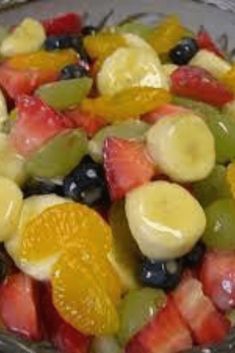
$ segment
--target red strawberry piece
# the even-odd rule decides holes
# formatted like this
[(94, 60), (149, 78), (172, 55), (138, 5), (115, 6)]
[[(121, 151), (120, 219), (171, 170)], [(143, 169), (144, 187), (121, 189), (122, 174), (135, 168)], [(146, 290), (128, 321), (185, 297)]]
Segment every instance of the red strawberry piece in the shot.
[(200, 275), (200, 279), (203, 285), (204, 291), (211, 299), (218, 308), (225, 311), (235, 307), (235, 252), (211, 251), (206, 254), (203, 261), (201, 268)]
[(80, 32), (82, 24), (82, 20), (80, 15), (76, 13), (70, 13), (62, 14), (57, 17), (49, 19), (47, 19), (42, 22), (48, 36), (55, 35), (55, 36), (62, 35), (67, 35), (76, 34)]
[(9, 331), (19, 334), (25, 338), (32, 340), (42, 340), (42, 333), (37, 310), (38, 306), (37, 293), (37, 284), (28, 276), (22, 273), (17, 273), (8, 277), (0, 287), (0, 315), (4, 324)]
[(211, 37), (209, 33), (203, 28), (198, 32), (196, 39), (198, 45), (200, 49), (207, 49), (207, 50), (212, 52), (221, 57), (224, 58), (224, 55), (221, 49), (219, 48)]
[(18, 118), (11, 131), (10, 138), (11, 143), (18, 153), (26, 157), (28, 156), (37, 150), (50, 139), (66, 129), (74, 127), (73, 122), (67, 117), (57, 112), (45, 104), (38, 97), (26, 96), (26, 95), (19, 98), (16, 105), (18, 113)]
[(142, 116), (142, 120), (150, 124), (153, 124), (159, 120), (167, 116), (176, 114), (181, 113), (187, 112), (189, 110), (183, 107), (171, 104), (165, 104), (167, 105), (163, 105), (155, 110), (146, 114)]
[(90, 138), (91, 137), (103, 127), (107, 125), (107, 121), (100, 117), (87, 112), (82, 111), (80, 108), (74, 108), (76, 109), (66, 111), (65, 114), (67, 116), (75, 123), (76, 127), (84, 129)]
[(86, 336), (81, 333), (75, 329), (63, 320), (58, 313), (53, 305), (52, 300), (51, 291), (49, 285), (44, 284), (41, 288), (41, 300), (42, 316), (44, 325), (49, 339), (61, 353), (88, 353), (90, 348), (91, 342), (91, 337)]
[(4, 90), (12, 99), (16, 99), (19, 95), (26, 94), (30, 94), (34, 92), (40, 85), (54, 81), (57, 79), (58, 75), (56, 72), (43, 71), (35, 70), (17, 70), (10, 67), (5, 63), (0, 66), (0, 85)]
[(201, 283), (197, 279), (188, 277), (184, 279), (174, 293), (173, 296), (178, 309), (183, 318), (190, 328), (193, 334), (196, 344), (207, 344), (218, 343), (222, 341), (229, 331), (230, 327), (229, 321), (216, 309), (211, 301), (203, 292)]
[(220, 82), (216, 79), (206, 70), (198, 67), (188, 66), (181, 66), (172, 73), (171, 78), (172, 85), (171, 90), (173, 94), (201, 101), (219, 107), (221, 107), (230, 101), (232, 101), (234, 97), (233, 93), (228, 90), (223, 83)]
[(134, 188), (143, 184), (151, 180), (154, 175), (154, 166), (143, 144), (138, 142), (115, 138), (109, 138), (105, 141), (104, 148), (104, 166), (111, 197), (114, 200), (120, 199), (125, 196), (126, 193)]
[(153, 320), (149, 323), (138, 333), (134, 336), (128, 344), (125, 351), (127, 353), (174, 353), (183, 351), (192, 347), (192, 341), (191, 336), (189, 330), (180, 315), (172, 298), (169, 298), (165, 307), (155, 316)]

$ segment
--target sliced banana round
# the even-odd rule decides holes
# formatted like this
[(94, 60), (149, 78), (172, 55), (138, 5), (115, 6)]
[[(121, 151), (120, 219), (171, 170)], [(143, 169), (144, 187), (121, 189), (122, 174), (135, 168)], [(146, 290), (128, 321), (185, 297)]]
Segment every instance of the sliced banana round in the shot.
[(127, 194), (125, 206), (127, 218), (132, 234), (136, 241), (142, 253), (149, 258), (157, 260), (168, 260), (180, 257), (189, 252), (204, 232), (206, 224), (206, 218), (203, 209), (195, 198), (185, 189), (179, 185), (163, 181), (156, 181), (143, 185)]
[(0, 48), (0, 53), (4, 56), (9, 57), (21, 54), (25, 54), (37, 51), (41, 48), (46, 38), (46, 34), (43, 25), (38, 21), (34, 19), (30, 18), (26, 18), (20, 23), (21, 24), (12, 31), (3, 41)]
[[(157, 55), (151, 47), (141, 39), (137, 37), (140, 41), (144, 43), (143, 46), (139, 45), (133, 45), (129, 47), (123, 47), (118, 49), (105, 60), (97, 76), (97, 83), (100, 93), (104, 95), (107, 94), (112, 95), (122, 90), (136, 86), (143, 86), (159, 88), (169, 89), (168, 79), (163, 70), (159, 59)], [(126, 36), (134, 36), (129, 34)]]
[(20, 189), (13, 181), (9, 179), (4, 177), (0, 177), (0, 241), (3, 241), (9, 238), (16, 230), (18, 225), (20, 214), (22, 208), (23, 202), (23, 197), (22, 193)]
[(0, 176), (3, 176), (8, 178), (14, 181), (19, 185), (22, 185), (25, 180), (26, 180), (27, 176), (25, 168), (25, 162), (24, 158), (16, 153), (14, 149), (10, 146), (8, 138), (9, 137), (5, 134), (0, 132)]
[(169, 176), (172, 180), (180, 182), (191, 182), (201, 180), (207, 177), (212, 170), (215, 164), (215, 145), (214, 138), (204, 121), (193, 113), (187, 112), (177, 114), (160, 119), (149, 131), (147, 135), (147, 146), (150, 154), (162, 172)]
[(19, 250), (21, 239), (22, 234), (25, 227), (33, 218), (37, 216), (49, 207), (67, 202), (70, 202), (66, 199), (53, 194), (46, 195), (34, 196), (28, 198), (24, 201), (17, 230), (14, 234), (9, 240), (5, 242), (5, 248), (16, 264), (22, 271), (35, 278), (39, 280), (45, 280), (49, 278), (52, 266), (58, 258), (52, 257), (48, 260), (38, 262), (34, 264), (24, 263), (23, 259), (19, 259)]

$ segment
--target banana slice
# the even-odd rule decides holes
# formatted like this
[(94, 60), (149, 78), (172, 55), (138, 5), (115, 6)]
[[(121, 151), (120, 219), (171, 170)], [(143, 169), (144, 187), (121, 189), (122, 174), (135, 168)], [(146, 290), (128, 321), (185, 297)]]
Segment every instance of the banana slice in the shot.
[(26, 179), (25, 161), (23, 157), (17, 154), (10, 145), (9, 142), (8, 137), (5, 133), (0, 133), (0, 176), (3, 176), (8, 178), (12, 180), (18, 184), (18, 185), (22, 185)]
[(212, 170), (215, 164), (215, 142), (212, 134), (204, 121), (193, 113), (180, 113), (173, 116), (168, 116), (163, 119), (160, 119), (149, 131), (147, 135), (147, 145), (150, 154), (161, 170), (173, 180), (180, 182), (191, 182), (201, 180), (207, 177)]
[(4, 39), (1, 45), (0, 49), (0, 53), (4, 56), (9, 57), (14, 56), (20, 54), (25, 54), (37, 51), (41, 48), (46, 38), (45, 30), (42, 24), (34, 19), (30, 18), (26, 18), (19, 26), (15, 28), (13, 32)]
[(68, 200), (53, 194), (48, 195), (33, 196), (26, 199), (24, 202), (17, 231), (15, 233), (9, 240), (5, 242), (5, 247), (7, 251), (14, 261), (19, 268), (24, 272), (39, 280), (44, 280), (48, 279), (53, 264), (57, 258), (53, 257), (46, 261), (42, 261), (33, 265), (25, 264), (19, 257), (18, 253), (21, 240), (21, 236), (25, 226), (35, 217), (49, 207), (67, 202), (71, 202)]
[(3, 241), (7, 239), (16, 231), (20, 215), (21, 210), (23, 203), (23, 197), (22, 193), (20, 189), (14, 182), (9, 179), (4, 177), (0, 177), (0, 241)]
[[(129, 47), (118, 48), (114, 53), (105, 60), (97, 77), (97, 82), (98, 88), (101, 94), (110, 94), (112, 95), (122, 90), (136, 86), (145, 86), (159, 88), (169, 89), (168, 79), (163, 70), (159, 59), (157, 55), (150, 46), (141, 39), (137, 37), (139, 42), (141, 40), (142, 45), (138, 43)], [(129, 38), (133, 41), (133, 35), (128, 34)]]
[(226, 61), (217, 55), (207, 50), (203, 49), (198, 52), (193, 58), (190, 62), (190, 65), (195, 66), (201, 67), (201, 68), (205, 69), (211, 73), (215, 78), (220, 79), (229, 71), (231, 70), (232, 66)]
[(131, 231), (142, 253), (149, 258), (157, 260), (168, 260), (180, 257), (189, 252), (204, 232), (206, 224), (206, 218), (203, 210), (197, 200), (185, 189), (179, 185), (163, 181), (156, 181), (144, 185), (128, 193), (125, 204), (126, 214)]

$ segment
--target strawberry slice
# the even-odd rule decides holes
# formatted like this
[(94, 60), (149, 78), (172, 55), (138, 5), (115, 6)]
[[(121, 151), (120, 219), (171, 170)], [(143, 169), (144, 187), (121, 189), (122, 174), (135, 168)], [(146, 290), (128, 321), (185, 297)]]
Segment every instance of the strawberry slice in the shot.
[(7, 329), (24, 337), (31, 340), (42, 340), (42, 333), (37, 311), (38, 306), (36, 284), (30, 277), (22, 273), (10, 275), (0, 287), (0, 315), (3, 322)]
[(10, 140), (12, 145), (20, 155), (27, 157), (38, 149), (51, 138), (58, 134), (66, 129), (74, 127), (74, 123), (70, 119), (55, 111), (44, 103), (37, 97), (27, 96), (26, 95), (19, 98), (16, 105), (18, 113), (18, 118), (10, 133)]
[(207, 50), (212, 52), (221, 57), (224, 58), (224, 55), (221, 49), (219, 49), (219, 48), (211, 37), (209, 33), (203, 28), (197, 33), (196, 40), (199, 48), (202, 49), (207, 49)]
[(196, 344), (212, 344), (221, 342), (225, 337), (229, 331), (230, 327), (229, 321), (216, 309), (210, 299), (206, 296), (204, 294), (202, 290), (202, 284), (197, 279), (186, 277), (181, 283), (174, 293), (173, 296), (178, 309), (183, 318), (190, 328), (193, 334)]
[(80, 15), (76, 13), (71, 12), (71, 13), (62, 14), (57, 17), (49, 19), (42, 21), (42, 23), (48, 36), (53, 35), (57, 36), (58, 35), (67, 35), (76, 34), (80, 32), (81, 31), (82, 23), (82, 19)]
[(64, 111), (64, 114), (69, 117), (72, 121), (74, 121), (76, 127), (81, 128), (86, 132), (89, 137), (91, 137), (102, 128), (107, 125), (107, 121), (98, 116), (92, 114), (88, 112), (83, 111), (79, 108), (74, 108), (76, 109)]
[(166, 306), (155, 316), (153, 320), (149, 323), (138, 333), (134, 336), (128, 344), (125, 351), (127, 353), (174, 353), (183, 351), (192, 347), (192, 341), (190, 333), (187, 327), (183, 321), (178, 311), (172, 298), (168, 298)]
[(218, 308), (225, 311), (235, 307), (235, 252), (211, 251), (206, 254), (201, 267), (200, 275), (200, 279), (203, 285), (204, 291), (211, 299)]
[(104, 166), (107, 180), (109, 187), (111, 198), (115, 200), (121, 199), (128, 192), (134, 188), (148, 182), (154, 175), (154, 166), (143, 144), (133, 141), (129, 141), (117, 138), (109, 138), (105, 141), (104, 148)]
[(58, 313), (53, 305), (52, 300), (51, 290), (48, 284), (43, 284), (41, 288), (41, 300), (42, 316), (44, 325), (49, 339), (61, 353), (88, 353), (90, 348), (91, 342), (91, 337), (86, 336), (81, 333), (75, 329), (63, 320)]
[(8, 95), (10, 97), (15, 100), (19, 95), (26, 94), (30, 94), (34, 92), (40, 85), (51, 82), (56, 80), (58, 76), (58, 73), (52, 71), (28, 70), (17, 70), (10, 67), (6, 62), (0, 66), (0, 85)]
[(185, 112), (189, 111), (189, 110), (183, 107), (172, 104), (167, 104), (160, 106), (160, 107), (153, 111), (145, 114), (141, 117), (142, 120), (150, 124), (153, 124), (159, 120), (167, 116)]
[(224, 84), (215, 79), (207, 70), (198, 67), (188, 66), (181, 66), (172, 73), (171, 78), (172, 85), (171, 86), (171, 90), (173, 94), (201, 101), (219, 107), (221, 107), (230, 101), (232, 101), (234, 97), (233, 93), (226, 88)]

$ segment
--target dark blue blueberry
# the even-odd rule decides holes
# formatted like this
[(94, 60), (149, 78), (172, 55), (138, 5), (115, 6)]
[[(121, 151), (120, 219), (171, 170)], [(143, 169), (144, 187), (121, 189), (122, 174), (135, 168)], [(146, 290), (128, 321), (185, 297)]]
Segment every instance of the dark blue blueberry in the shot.
[(189, 267), (194, 267), (198, 265), (201, 261), (205, 253), (206, 249), (205, 245), (201, 242), (198, 242), (191, 251), (191, 252), (185, 255), (183, 259), (184, 260), (184, 264)]
[(97, 27), (90, 25), (86, 25), (88, 26), (84, 26), (81, 31), (81, 34), (84, 36), (93, 35), (98, 31)]
[(63, 68), (60, 74), (60, 79), (62, 80), (66, 80), (70, 79), (79, 78), (86, 76), (87, 76), (88, 72), (86, 68), (84, 66), (77, 64), (72, 64)]
[(6, 252), (3, 246), (4, 245), (1, 245), (0, 250), (0, 282), (3, 282), (7, 276), (11, 271), (14, 265), (12, 260)]
[(170, 58), (174, 64), (179, 65), (186, 65), (195, 55), (198, 52), (199, 48), (197, 43), (195, 39), (191, 38), (184, 38), (172, 49), (170, 50), (169, 55)]
[(24, 185), (22, 191), (23, 189), (24, 198), (26, 198), (35, 195), (42, 195), (51, 194), (53, 193), (63, 197), (63, 193), (62, 182), (59, 181), (57, 182), (49, 180), (31, 180)]
[(49, 36), (45, 41), (44, 46), (46, 50), (51, 51), (60, 49), (64, 49), (71, 48), (72, 46), (72, 41), (71, 36), (61, 35), (63, 36)]
[(85, 157), (79, 165), (64, 179), (63, 188), (65, 196), (70, 198), (77, 202), (83, 203), (89, 206), (103, 205), (109, 203), (108, 192), (104, 172), (102, 165), (95, 162), (89, 157)]
[(166, 290), (170, 290), (175, 288), (178, 284), (180, 282), (183, 269), (182, 262), (181, 260), (163, 261), (154, 261), (149, 259), (145, 259), (141, 264), (140, 275), (140, 279), (143, 284), (150, 287), (159, 288)]

